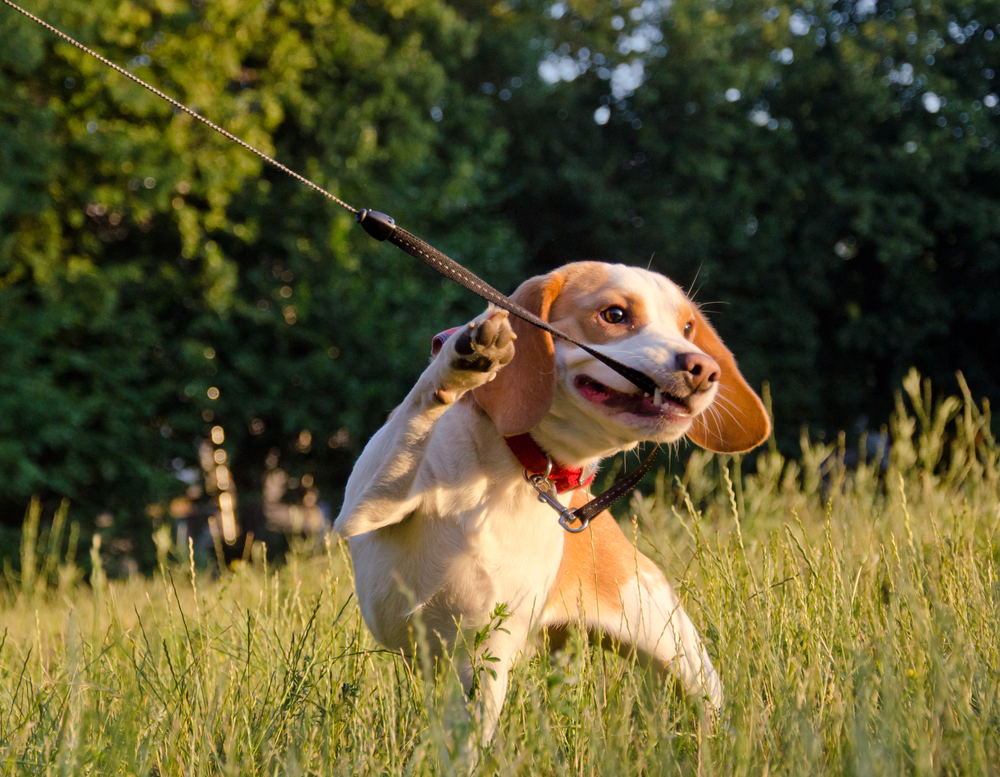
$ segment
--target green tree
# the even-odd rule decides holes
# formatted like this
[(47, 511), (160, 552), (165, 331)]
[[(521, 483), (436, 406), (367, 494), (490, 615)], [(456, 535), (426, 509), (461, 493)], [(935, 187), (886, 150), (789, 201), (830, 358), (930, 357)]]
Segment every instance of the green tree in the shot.
[(779, 432), (786, 442), (796, 441), (801, 423), (832, 429), (884, 422), (903, 374), (914, 364), (944, 387), (961, 368), (980, 397), (999, 394), (1000, 218), (997, 79), (1000, 66), (1000, 6), (995, 2), (721, 2), (709, 3), (546, 3), (553, 27), (531, 39), (550, 93), (498, 102), (498, 120), (511, 134), (508, 175), (513, 191), (500, 210), (514, 220), (540, 270), (573, 258), (608, 258), (632, 263), (647, 262), (697, 291), (752, 382), (771, 381)]
[[(255, 5), (154, 0), (121, 4), (41, 0), (32, 9), (352, 203), (385, 211), (506, 291), (527, 275), (582, 257), (651, 265), (696, 291), (752, 382), (771, 381), (779, 439), (793, 445), (804, 422), (829, 430), (882, 423), (904, 371), (914, 364), (943, 388), (960, 367), (978, 397), (1000, 389), (1000, 226), (997, 141), (1000, 2), (974, 2), (658, 2), (323, 0)], [(5, 8), (0, 14), (0, 445), (0, 516), (17, 523), (30, 496), (70, 497), (83, 516), (109, 509), (122, 530), (147, 535), (145, 507), (185, 488), (174, 472), (197, 464), (196, 443), (219, 423), (243, 502), (253, 498), (268, 458), (294, 474), (311, 473), (334, 505), (357, 451), (415, 379), (431, 334), (468, 318), (483, 303), (352, 227), (351, 216)]]
[[(6, 520), (16, 522), (28, 495), (68, 496), (83, 514), (111, 511), (122, 530), (146, 536), (144, 508), (185, 488), (172, 472), (197, 463), (196, 442), (220, 423), (236, 480), (251, 501), (270, 452), (295, 474), (310, 470), (335, 495), (358, 449), (415, 377), (432, 334), (472, 314), (480, 302), (352, 228), (352, 217), (263, 165), (259, 160), (83, 54), (6, 11), (1, 18), (0, 80), (5, 177), (0, 196), (0, 334), (5, 361), (0, 392), (1, 501)], [(475, 52), (477, 28), (443, 2), (360, 4), (321, 0), (292, 4), (180, 3), (165, 0), (139, 4), (49, 3), (38, 10), (70, 33), (261, 148), (355, 203), (378, 207), (421, 229), (472, 268), (501, 265), (494, 278), (507, 285), (520, 276), (522, 251), (510, 224), (476, 211), (507, 139), (490, 121), (488, 100), (451, 77)]]

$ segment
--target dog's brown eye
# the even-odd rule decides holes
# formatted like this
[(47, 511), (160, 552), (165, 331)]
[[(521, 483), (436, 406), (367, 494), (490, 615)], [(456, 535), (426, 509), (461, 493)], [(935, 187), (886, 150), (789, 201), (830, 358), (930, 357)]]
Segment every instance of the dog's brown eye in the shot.
[(621, 306), (611, 306), (601, 312), (601, 317), (607, 322), (611, 324), (619, 324), (624, 322), (627, 316), (626, 312)]
[(694, 322), (690, 321), (685, 324), (683, 332), (683, 336), (688, 340), (692, 339), (694, 331)]

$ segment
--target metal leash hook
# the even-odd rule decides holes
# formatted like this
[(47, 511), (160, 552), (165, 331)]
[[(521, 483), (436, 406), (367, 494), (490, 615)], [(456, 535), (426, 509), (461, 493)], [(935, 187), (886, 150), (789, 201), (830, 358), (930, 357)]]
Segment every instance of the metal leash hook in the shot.
[[(547, 467), (545, 473), (530, 475), (526, 468), (523, 474), (528, 483), (537, 491), (539, 501), (552, 507), (559, 515), (558, 523), (569, 533), (580, 533), (588, 527), (590, 520), (579, 517), (571, 510), (560, 503), (549, 493), (550, 489), (555, 490), (549, 476), (553, 468), (552, 459), (547, 457)], [(581, 525), (577, 528), (572, 528), (569, 524), (576, 523), (579, 519)]]

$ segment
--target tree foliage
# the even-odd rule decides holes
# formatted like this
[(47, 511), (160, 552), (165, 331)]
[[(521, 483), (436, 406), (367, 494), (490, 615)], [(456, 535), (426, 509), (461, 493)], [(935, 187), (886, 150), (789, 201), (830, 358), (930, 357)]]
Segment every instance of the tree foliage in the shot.
[[(645, 261), (695, 289), (715, 314), (714, 320), (752, 378), (771, 381), (778, 427), (794, 437), (804, 422), (832, 429), (884, 422), (900, 379), (916, 363), (942, 386), (963, 369), (980, 395), (997, 395), (1000, 318), (1000, 205), (996, 74), (1000, 69), (1000, 7), (995, 3), (894, 3), (714, 3), (622, 5), (606, 15), (561, 5), (555, 32), (539, 44), (541, 58), (562, 72), (545, 109), (503, 112), (514, 123), (543, 114), (546, 123), (513, 130), (512, 160), (525, 163), (510, 179), (526, 183), (504, 210), (517, 222), (530, 254), (555, 264), (569, 257), (609, 257), (633, 263)], [(615, 74), (640, 62), (641, 86)], [(601, 106), (608, 124), (578, 129)]]
[[(13, 171), (0, 194), (3, 242), (0, 312), (5, 362), (0, 393), (0, 451), (6, 476), (0, 494), (13, 515), (27, 494), (67, 495), (80, 507), (142, 521), (144, 506), (184, 489), (173, 473), (197, 458), (193, 442), (215, 422), (224, 426), (234, 472), (251, 496), (270, 450), (295, 458), (288, 466), (329, 471), (333, 486), (345, 478), (357, 441), (373, 429), (419, 370), (427, 337), (452, 315), (468, 315), (478, 304), (351, 230), (351, 216), (263, 166), (259, 160), (72, 48), (8, 14), (3, 17), (4, 167)], [(164, 3), (52, 3), (39, 10), (74, 35), (283, 161), (350, 200), (379, 206), (412, 223), (442, 226), (471, 207), (504, 146), (504, 134), (489, 124), (486, 98), (476, 91), (467, 96), (448, 76), (472, 55), (475, 29), (442, 2), (367, 6), (322, 1), (290, 4)], [(499, 254), (511, 263), (505, 282), (520, 276), (515, 232), (495, 218), (479, 226), (473, 217), (441, 243), (474, 267)], [(448, 120), (434, 121), (429, 108), (447, 99)]]
[[(651, 265), (695, 290), (753, 383), (770, 380), (779, 435), (793, 441), (804, 422), (830, 430), (883, 423), (900, 377), (914, 364), (941, 386), (960, 368), (976, 395), (994, 396), (1000, 386), (1000, 210), (997, 85), (1000, 6), (997, 2), (656, 2), (313, 0), (256, 3), (147, 0), (123, 3), (40, 0), (30, 9), (350, 202), (385, 211), (502, 289), (571, 259), (595, 258)], [(196, 442), (219, 423), (241, 494), (252, 499), (269, 456), (293, 473), (310, 472), (334, 503), (355, 454), (420, 372), (430, 335), (470, 316), (482, 303), (352, 228), (351, 216), (5, 7), (0, 14), (0, 439), (0, 516), (17, 523), (30, 496), (69, 497), (86, 515), (109, 510), (123, 527), (146, 525), (145, 507), (184, 490), (174, 473), (197, 461)]]

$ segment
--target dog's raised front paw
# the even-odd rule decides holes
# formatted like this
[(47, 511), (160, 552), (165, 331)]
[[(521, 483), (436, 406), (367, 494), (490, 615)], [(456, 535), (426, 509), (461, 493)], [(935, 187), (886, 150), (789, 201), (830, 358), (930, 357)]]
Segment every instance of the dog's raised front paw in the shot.
[(452, 369), (480, 373), (491, 373), (510, 362), (514, 354), (514, 346), (513, 342), (516, 338), (510, 326), (507, 312), (502, 310), (492, 310), (484, 317), (475, 320), (455, 335), (454, 356), (452, 363)]
[(437, 403), (450, 404), (458, 399), (464, 392), (474, 389), (492, 379), (502, 367), (513, 359), (515, 335), (510, 325), (507, 312), (492, 307), (450, 337), (435, 358), (434, 387), (433, 392)]

